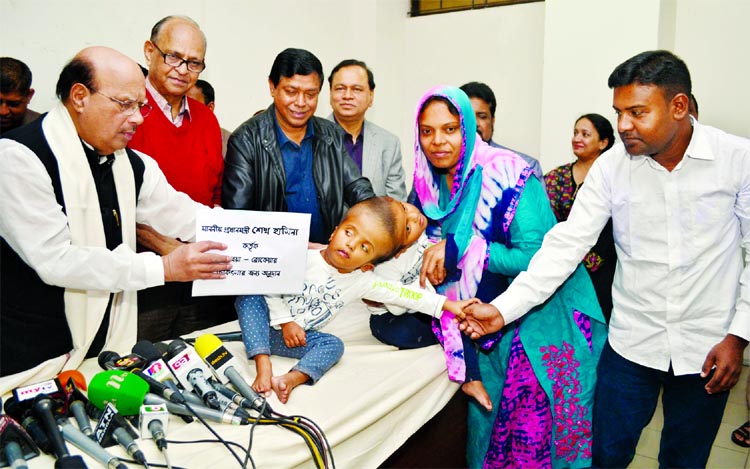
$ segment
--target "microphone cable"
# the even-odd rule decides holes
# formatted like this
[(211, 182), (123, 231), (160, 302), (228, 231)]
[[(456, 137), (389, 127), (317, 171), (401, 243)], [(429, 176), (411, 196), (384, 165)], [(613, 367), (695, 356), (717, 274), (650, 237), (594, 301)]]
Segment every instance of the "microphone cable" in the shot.
[(231, 447), (226, 440), (225, 440), (207, 423), (205, 419), (198, 414), (187, 401), (183, 405), (217, 438), (217, 440), (224, 445), (242, 467), (244, 462), (240, 458)]
[[(259, 418), (255, 418), (251, 425), (248, 439), (248, 443), (246, 456), (245, 463), (243, 467), (246, 467), (248, 461), (250, 461), (252, 465), (253, 469), (255, 469), (255, 465), (251, 455), (251, 451), (253, 443), (254, 432), (259, 422)], [(262, 400), (262, 404), (258, 412), (258, 417), (265, 414), (267, 406), (267, 402), (265, 398), (261, 396)]]
[[(330, 459), (330, 467), (335, 468), (335, 464), (332, 450), (327, 438), (322, 430), (317, 424), (307, 417), (301, 416), (287, 416), (286, 419), (292, 419), (296, 424), (301, 426), (314, 435), (317, 443), (323, 455), (324, 460)], [(326, 463), (325, 467), (329, 467)]]
[(274, 411), (270, 412), (273, 417), (263, 417), (268, 406), (265, 397), (261, 396), (262, 402), (261, 409), (256, 409), (258, 416), (254, 418), (251, 418), (252, 424), (249, 437), (247, 452), (249, 458), (252, 446), (254, 429), (256, 425), (277, 425), (298, 434), (303, 440), (311, 453), (313, 461), (318, 469), (322, 469), (335, 468), (335, 463), (330, 445), (325, 435), (318, 425), (308, 418), (301, 416), (287, 416)]
[[(189, 469), (179, 466), (173, 466), (167, 463), (168, 464), (153, 463), (149, 463), (149, 467), (154, 468), (177, 469)], [(140, 465), (142, 464), (135, 460), (121, 458), (120, 461), (127, 464)], [(215, 442), (214, 439), (210, 441)]]

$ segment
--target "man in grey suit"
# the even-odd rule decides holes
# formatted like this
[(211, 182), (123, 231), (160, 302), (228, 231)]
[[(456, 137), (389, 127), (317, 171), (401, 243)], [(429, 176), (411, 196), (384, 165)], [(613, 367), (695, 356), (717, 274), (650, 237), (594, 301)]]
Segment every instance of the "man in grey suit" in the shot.
[(406, 200), (405, 180), (399, 138), (390, 132), (365, 119), (365, 113), (373, 103), (375, 84), (373, 74), (364, 62), (348, 58), (334, 67), (328, 79), (330, 88), (330, 104), (334, 112), (327, 117), (338, 124), (344, 131), (344, 142), (347, 150), (361, 170), (363, 176), (369, 179), (377, 196), (387, 195), (401, 201)]

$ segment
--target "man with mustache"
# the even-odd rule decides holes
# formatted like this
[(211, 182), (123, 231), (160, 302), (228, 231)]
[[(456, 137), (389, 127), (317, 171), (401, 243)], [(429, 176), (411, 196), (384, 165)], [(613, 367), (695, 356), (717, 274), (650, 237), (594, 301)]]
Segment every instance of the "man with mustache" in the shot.
[(20, 60), (10, 57), (0, 57), (0, 135), (6, 132), (31, 122), (41, 115), (27, 107), (36, 91), (31, 87), (32, 79), (32, 73), (28, 66)]

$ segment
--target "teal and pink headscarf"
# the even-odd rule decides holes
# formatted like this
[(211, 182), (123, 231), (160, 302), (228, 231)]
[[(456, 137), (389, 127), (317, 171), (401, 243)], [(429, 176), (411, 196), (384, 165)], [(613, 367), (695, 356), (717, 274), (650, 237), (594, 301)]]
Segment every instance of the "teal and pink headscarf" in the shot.
[[(521, 193), (532, 170), (523, 159), (511, 151), (491, 147), (478, 137), (475, 115), (469, 97), (459, 87), (437, 86), (427, 91), (418, 103), (416, 116), (414, 188), (423, 211), (433, 228), (427, 232), (434, 242), (452, 235), (458, 250), (457, 268), (462, 271), (459, 280), (444, 283), (436, 287), (438, 291), (450, 299), (466, 299), (474, 297), (489, 260), (489, 246), (487, 235), (491, 229), (502, 229), (506, 240), (510, 240), (509, 228)], [(448, 189), (445, 176), (435, 170), (422, 149), (419, 138), (419, 117), (425, 102), (436, 95), (445, 98), (458, 110), (462, 137), (462, 146), (452, 186)], [(445, 350), (449, 377), (456, 381), (465, 381), (465, 368), (460, 333), (451, 313), (444, 313), (440, 320), (440, 330), (436, 332)], [(499, 205), (505, 207), (501, 224), (492, 219)]]

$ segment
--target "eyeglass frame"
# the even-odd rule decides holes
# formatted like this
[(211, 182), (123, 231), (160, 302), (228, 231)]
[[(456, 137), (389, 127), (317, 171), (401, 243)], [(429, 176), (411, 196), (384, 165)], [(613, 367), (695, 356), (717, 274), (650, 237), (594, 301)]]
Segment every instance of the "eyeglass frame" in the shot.
[(116, 98), (107, 95), (98, 90), (93, 90), (93, 93), (99, 94), (118, 104), (120, 107), (121, 112), (127, 115), (134, 115), (137, 109), (143, 118), (147, 117), (153, 109), (153, 106), (147, 102), (141, 103), (134, 100), (122, 101)]
[[(176, 54), (163, 52), (157, 44), (153, 41), (149, 41), (156, 49), (162, 57), (165, 64), (176, 69), (180, 67), (185, 64), (188, 71), (195, 73), (200, 73), (204, 71), (207, 66), (205, 60), (199, 61), (184, 59)], [(194, 65), (200, 64), (203, 67), (199, 70), (195, 70), (191, 69), (191, 64)], [(180, 64), (171, 64), (167, 61), (167, 57), (171, 57), (173, 61), (178, 60)]]

